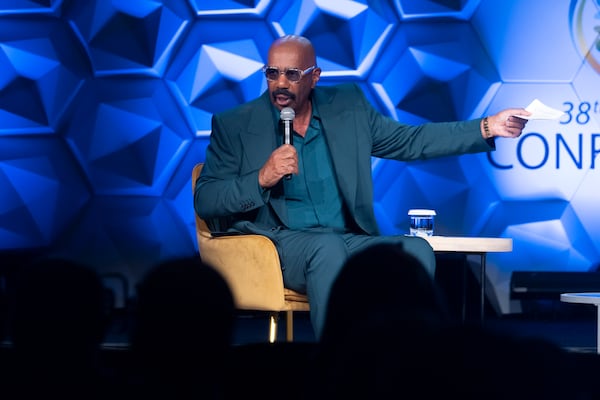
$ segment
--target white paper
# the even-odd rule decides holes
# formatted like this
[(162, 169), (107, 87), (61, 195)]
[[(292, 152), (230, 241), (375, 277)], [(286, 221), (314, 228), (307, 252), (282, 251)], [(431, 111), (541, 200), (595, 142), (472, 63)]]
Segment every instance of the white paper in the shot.
[(539, 119), (546, 120), (557, 119), (564, 115), (564, 112), (550, 107), (544, 104), (538, 99), (534, 99), (525, 109), (532, 114), (527, 116), (521, 115), (513, 115), (522, 119), (532, 120), (533, 119)]

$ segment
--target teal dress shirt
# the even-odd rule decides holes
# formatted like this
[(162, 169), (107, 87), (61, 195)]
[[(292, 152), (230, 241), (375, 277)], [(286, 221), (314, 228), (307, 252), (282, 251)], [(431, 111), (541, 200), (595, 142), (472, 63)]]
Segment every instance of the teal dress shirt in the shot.
[(288, 224), (289, 229), (303, 230), (310, 229), (329, 230), (341, 232), (345, 231), (345, 223), (343, 213), (342, 199), (334, 173), (334, 170), (316, 105), (313, 103), (313, 113), (306, 133), (304, 137), (294, 133), (293, 145), (297, 149), (299, 173), (288, 180), (284, 181), (285, 203), (287, 208)]

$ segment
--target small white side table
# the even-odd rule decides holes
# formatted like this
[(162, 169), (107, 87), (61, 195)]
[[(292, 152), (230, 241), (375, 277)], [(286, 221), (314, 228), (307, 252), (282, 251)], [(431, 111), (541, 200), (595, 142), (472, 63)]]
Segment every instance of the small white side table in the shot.
[(573, 303), (588, 304), (592, 304), (596, 306), (597, 312), (597, 353), (600, 354), (600, 292), (585, 292), (583, 293), (564, 293), (560, 295), (560, 299), (562, 302)]

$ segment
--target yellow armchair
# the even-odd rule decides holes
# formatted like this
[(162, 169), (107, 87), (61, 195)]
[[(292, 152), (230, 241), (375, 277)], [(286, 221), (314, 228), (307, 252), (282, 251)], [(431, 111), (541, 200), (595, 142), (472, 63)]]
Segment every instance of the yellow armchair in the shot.
[[(202, 261), (216, 268), (223, 276), (231, 288), (236, 306), (238, 310), (267, 311), (269, 316), (269, 329), (268, 338), (271, 343), (275, 342), (277, 337), (277, 329), (280, 312), (286, 315), (286, 341), (293, 341), (293, 311), (310, 311), (307, 296), (284, 287), (282, 273), (277, 249), (270, 239), (262, 235), (250, 234), (226, 236), (213, 236), (208, 228), (206, 222), (195, 213), (195, 221), (197, 241), (200, 255)], [(192, 188), (193, 190), (204, 163), (199, 163), (194, 166), (192, 173)]]

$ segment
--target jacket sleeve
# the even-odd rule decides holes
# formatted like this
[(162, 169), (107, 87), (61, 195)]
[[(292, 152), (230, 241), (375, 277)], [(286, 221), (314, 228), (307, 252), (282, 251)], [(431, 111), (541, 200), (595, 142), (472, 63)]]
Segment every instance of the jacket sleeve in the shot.
[[(244, 124), (237, 118), (229, 118), (218, 115), (214, 115), (212, 119), (212, 129), (210, 142), (207, 148), (205, 165), (199, 178), (195, 185), (194, 200), (194, 207), (199, 216), (204, 219), (223, 217), (230, 217), (251, 211), (264, 205), (269, 195), (258, 185), (258, 169), (241, 172), (243, 152), (241, 140), (241, 132)], [(232, 124), (228, 121), (237, 121)]]
[(365, 121), (368, 125), (360, 130), (370, 132), (371, 138), (371, 152), (373, 157), (390, 158), (405, 161), (419, 160), (447, 156), (490, 151), (495, 149), (494, 140), (483, 140), (480, 129), (480, 119), (465, 121), (426, 123), (421, 125), (409, 125), (399, 122), (376, 111), (357, 87), (358, 97), (362, 103), (361, 108), (366, 115), (357, 121)]

